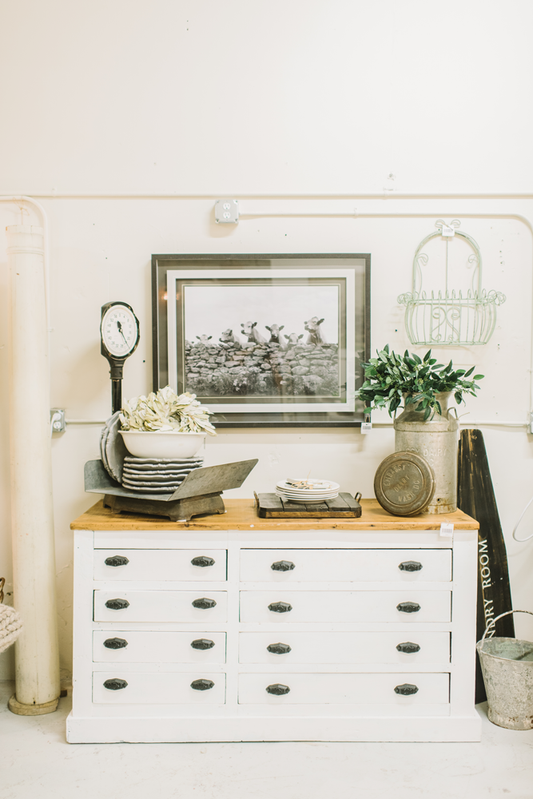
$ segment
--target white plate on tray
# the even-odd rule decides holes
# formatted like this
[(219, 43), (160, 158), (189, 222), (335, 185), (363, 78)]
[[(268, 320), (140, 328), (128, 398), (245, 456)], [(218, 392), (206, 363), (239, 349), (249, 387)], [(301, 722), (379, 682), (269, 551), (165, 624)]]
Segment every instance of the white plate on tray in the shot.
[(312, 499), (308, 498), (306, 499), (298, 498), (298, 499), (287, 497), (281, 494), (277, 494), (281, 499), (287, 502), (292, 502), (300, 504), (320, 504), (330, 500), (335, 499), (338, 495), (331, 496), (319, 499)]
[(338, 491), (340, 487), (337, 483), (331, 481), (315, 479), (309, 479), (307, 480), (303, 479), (295, 479), (293, 483), (307, 483), (307, 487), (299, 487), (291, 482), (284, 480), (277, 483), (276, 488), (293, 494), (308, 495), (313, 494), (320, 495), (334, 491)]

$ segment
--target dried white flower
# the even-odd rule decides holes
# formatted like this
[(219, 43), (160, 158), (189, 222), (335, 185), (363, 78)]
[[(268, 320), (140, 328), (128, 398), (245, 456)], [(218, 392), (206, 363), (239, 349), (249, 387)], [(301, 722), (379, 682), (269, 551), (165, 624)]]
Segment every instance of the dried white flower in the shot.
[(209, 421), (209, 416), (211, 412), (196, 399), (196, 395), (186, 392), (178, 396), (170, 387), (166, 387), (155, 392), (150, 393), (147, 397), (143, 395), (124, 402), (120, 412), (121, 429), (126, 430), (152, 431), (172, 432), (206, 432), (211, 435), (216, 435), (215, 429)]

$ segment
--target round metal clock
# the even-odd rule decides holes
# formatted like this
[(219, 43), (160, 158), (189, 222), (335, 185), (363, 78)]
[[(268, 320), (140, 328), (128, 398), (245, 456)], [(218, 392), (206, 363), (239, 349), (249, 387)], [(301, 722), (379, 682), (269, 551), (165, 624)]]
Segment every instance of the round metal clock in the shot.
[(140, 327), (139, 322), (131, 306), (123, 302), (117, 301), (105, 304), (101, 309), (101, 323), (100, 327), (101, 339), (101, 354), (110, 362), (110, 373), (112, 384), (112, 414), (121, 409), (122, 402), (122, 389), (123, 367), (125, 361), (136, 349), (140, 339)]
[(139, 322), (131, 307), (123, 302), (110, 302), (102, 307), (101, 330), (102, 354), (116, 358), (127, 359), (135, 350), (139, 341)]
[(426, 460), (416, 453), (403, 451), (394, 453), (383, 460), (378, 468), (375, 476), (374, 487), (376, 497), (380, 505), (391, 514), (399, 516), (412, 516), (422, 512), (429, 504), (435, 491), (435, 478), (433, 470)]

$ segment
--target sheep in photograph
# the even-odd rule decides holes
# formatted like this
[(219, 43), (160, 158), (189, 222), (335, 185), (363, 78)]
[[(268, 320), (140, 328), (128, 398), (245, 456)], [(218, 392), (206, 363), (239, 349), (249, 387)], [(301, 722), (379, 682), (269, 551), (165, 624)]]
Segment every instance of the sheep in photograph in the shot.
[(223, 347), (227, 347), (231, 345), (236, 345), (239, 349), (242, 345), (238, 337), (233, 333), (232, 329), (229, 328), (222, 332), (219, 341)]
[(326, 340), (320, 325), (324, 322), (324, 318), (320, 319), (315, 316), (304, 323), (305, 330), (309, 333), (307, 341), (307, 344), (318, 345), (327, 344)]
[(287, 335), (285, 333), (285, 337), (287, 340), (287, 348), (290, 348), (298, 345), (299, 341), (303, 338), (304, 334), (297, 335), (296, 333), (291, 333), (293, 334)]
[(266, 339), (261, 335), (257, 329), (257, 323), (249, 321), (245, 323), (241, 323), (241, 331), (242, 335), (246, 336), (248, 344), (262, 344), (266, 343)]
[(208, 342), (211, 338), (212, 340), (212, 336), (208, 336), (205, 334), (200, 335), (202, 336), (196, 336), (199, 342), (200, 343), (195, 345), (197, 346), (201, 346), (199, 345), (206, 346), (210, 346)]
[(276, 343), (282, 345), (283, 342), (280, 336), (280, 332), (284, 329), (284, 325), (280, 326), (274, 323), (271, 327), (267, 325), (265, 327), (270, 333), (270, 339), (269, 343)]

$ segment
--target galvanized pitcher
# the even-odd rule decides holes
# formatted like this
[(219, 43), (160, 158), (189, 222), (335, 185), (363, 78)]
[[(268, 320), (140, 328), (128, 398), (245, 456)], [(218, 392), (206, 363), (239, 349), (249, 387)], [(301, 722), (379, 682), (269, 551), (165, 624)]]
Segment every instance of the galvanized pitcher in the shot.
[(447, 392), (436, 395), (441, 407), (442, 413), (435, 412), (426, 422), (424, 418), (424, 410), (417, 410), (417, 405), (411, 404), (394, 420), (395, 438), (395, 452), (414, 452), (423, 457), (432, 468), (435, 476), (435, 492), (426, 512), (432, 514), (450, 513), (457, 510), (457, 463), (459, 422), (456, 416), (450, 415), (455, 408), (448, 409), (448, 403), (452, 392)]

